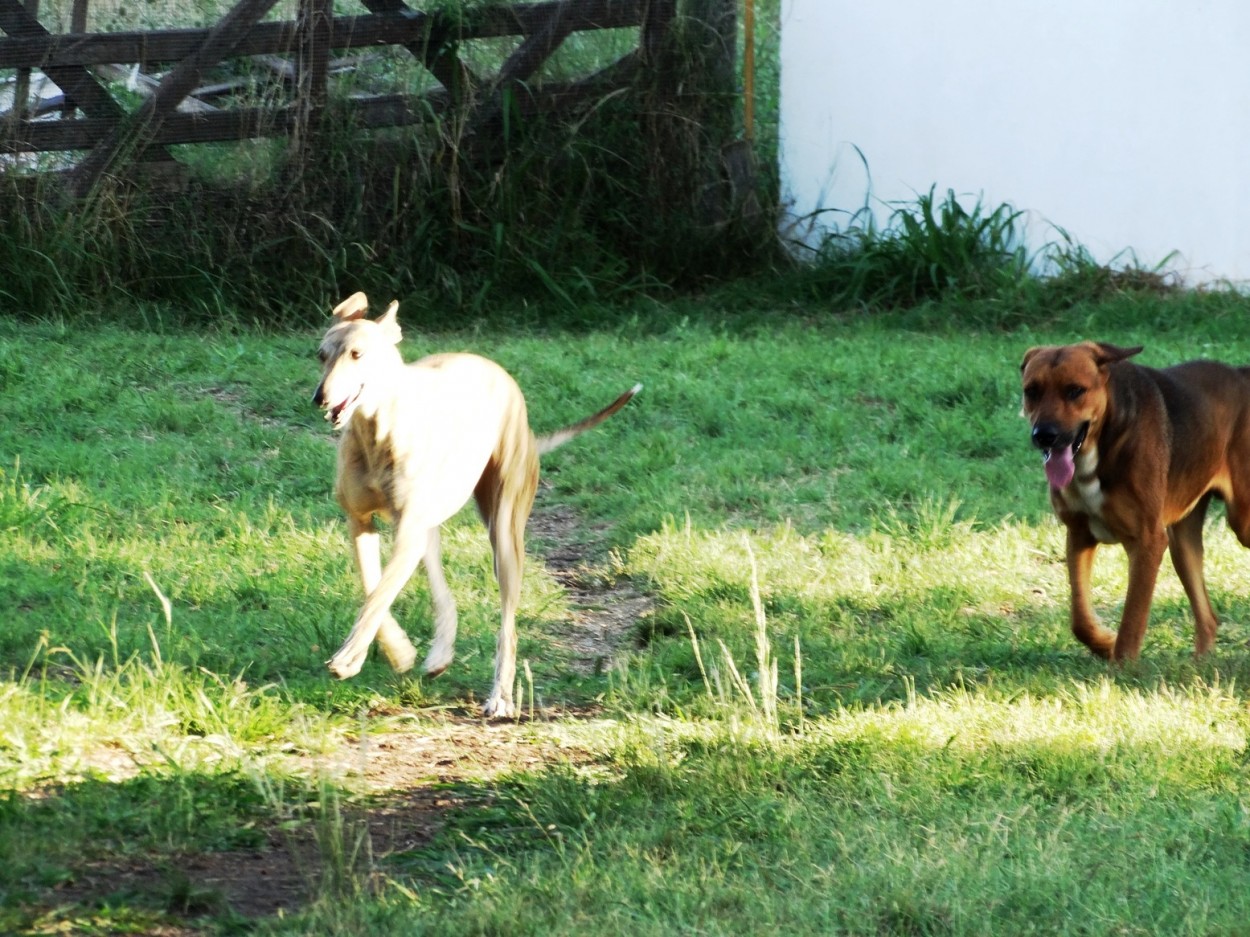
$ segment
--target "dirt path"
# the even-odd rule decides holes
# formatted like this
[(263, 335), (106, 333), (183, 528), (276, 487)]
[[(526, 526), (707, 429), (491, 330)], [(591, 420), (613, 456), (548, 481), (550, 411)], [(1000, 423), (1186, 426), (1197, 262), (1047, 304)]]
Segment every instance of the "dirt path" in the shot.
[(573, 621), (559, 633), (560, 643), (569, 650), (571, 667), (585, 674), (602, 673), (615, 667), (631, 641), (638, 622), (653, 613), (655, 598), (638, 592), (627, 579), (607, 577), (589, 563), (592, 555), (602, 552), (601, 543), (604, 529), (585, 525), (570, 508), (561, 506), (538, 509), (532, 516), (528, 526), (532, 557), (542, 556), (548, 570), (568, 592), (573, 611)]

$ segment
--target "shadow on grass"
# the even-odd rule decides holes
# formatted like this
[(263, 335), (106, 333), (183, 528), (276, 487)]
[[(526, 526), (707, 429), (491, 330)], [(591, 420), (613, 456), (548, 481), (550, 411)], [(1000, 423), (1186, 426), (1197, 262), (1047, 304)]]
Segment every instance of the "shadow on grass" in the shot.
[(352, 800), (329, 787), (314, 788), (290, 778), (257, 775), (166, 772), (158, 770), (125, 779), (94, 778), (21, 793), (11, 791), (0, 804), (0, 925), (5, 933), (93, 932), (148, 933), (195, 924), (250, 928), (256, 921), (295, 914), (319, 900), (353, 898), (370, 893), (380, 878), (375, 861), (397, 850), (409, 851), (431, 840), (462, 796), (433, 781), (381, 798)]

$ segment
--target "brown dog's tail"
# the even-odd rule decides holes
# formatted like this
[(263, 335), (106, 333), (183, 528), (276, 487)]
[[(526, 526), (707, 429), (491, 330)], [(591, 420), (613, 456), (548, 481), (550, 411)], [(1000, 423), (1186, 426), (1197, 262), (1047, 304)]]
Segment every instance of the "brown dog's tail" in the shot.
[(549, 434), (537, 438), (536, 442), (539, 455), (545, 454), (561, 446), (583, 432), (596, 426), (621, 409), (643, 388), (640, 382), (621, 395), (605, 408), (582, 420)]

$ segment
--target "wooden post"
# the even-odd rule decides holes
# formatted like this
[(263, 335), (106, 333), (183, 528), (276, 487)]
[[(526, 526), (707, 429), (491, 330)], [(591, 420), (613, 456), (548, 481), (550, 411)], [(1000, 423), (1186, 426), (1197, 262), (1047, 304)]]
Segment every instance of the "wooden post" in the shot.
[[(14, 101), (12, 113), (15, 120), (19, 121), (27, 118), (27, 108), (30, 90), (31, 68), (19, 68), (17, 71), (14, 94)], [(25, 7), (27, 13), (31, 20), (37, 21), (38, 17), (39, 0), (26, 0)]]
[(747, 141), (754, 141), (755, 75), (755, 0), (745, 0), (743, 31), (744, 35), (743, 62), (743, 132)]
[(299, 0), (296, 24), (297, 33), (296, 76), (295, 86), (298, 117), (293, 133), (292, 144), (293, 152), (307, 155), (309, 145), (328, 99), (328, 70), (332, 32), (333, 0)]
[[(88, 0), (74, 0), (71, 15), (71, 33), (80, 35), (86, 33), (88, 29)], [(62, 118), (68, 119), (73, 117), (76, 107), (70, 95), (65, 95), (64, 103), (61, 112)]]
[(701, 90), (715, 94), (734, 94), (736, 80), (737, 0), (687, 0), (687, 15), (692, 27), (694, 50), (702, 75)]
[(298, 46), (296, 67), (298, 95), (302, 107), (310, 111), (317, 111), (324, 107), (328, 93), (328, 72), (333, 12), (333, 0), (299, 0), (297, 19)]
[(662, 50), (663, 44), (676, 12), (676, 0), (648, 0), (642, 12), (640, 48), (647, 66), (653, 67)]

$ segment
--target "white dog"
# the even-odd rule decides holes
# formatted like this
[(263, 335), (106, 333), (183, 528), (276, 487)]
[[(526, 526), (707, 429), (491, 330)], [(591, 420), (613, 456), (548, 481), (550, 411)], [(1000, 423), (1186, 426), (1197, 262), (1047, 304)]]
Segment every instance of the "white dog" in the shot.
[[(538, 458), (620, 410), (642, 386), (637, 384), (601, 412), (538, 440), (529, 427), (524, 397), (513, 378), (495, 362), (472, 354), (436, 354), (407, 365), (396, 348), (401, 338), (394, 301), (378, 321), (365, 320), (368, 298), (360, 291), (339, 304), (319, 350), (323, 375), (312, 399), (340, 434), (335, 494), (347, 517), (366, 600), (347, 639), (326, 665), (339, 679), (358, 674), (375, 635), (394, 670), (409, 670), (416, 659), (413, 645), (390, 613), (391, 604), (424, 558), (435, 610), (435, 637), (423, 668), (428, 675), (440, 674), (452, 662), (457, 625), (456, 608), (441, 566), (440, 527), (473, 496), (489, 532), (502, 607), (493, 689), (482, 710), (486, 717), (506, 718), (516, 714), (512, 698), (516, 651), (515, 615), (519, 599), (524, 553), (524, 533), (538, 482)], [(393, 552), (384, 570), (373, 515), (391, 519), (394, 527)]]

